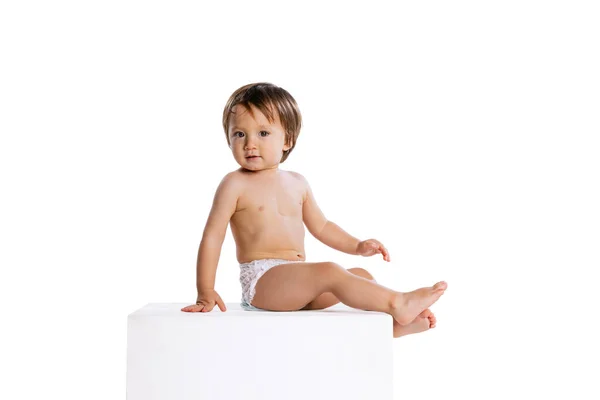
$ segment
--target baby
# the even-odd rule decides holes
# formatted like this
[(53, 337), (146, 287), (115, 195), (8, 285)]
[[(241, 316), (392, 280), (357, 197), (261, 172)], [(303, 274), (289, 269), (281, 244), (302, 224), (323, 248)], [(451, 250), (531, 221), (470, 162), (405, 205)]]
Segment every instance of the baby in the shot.
[(242, 288), (242, 307), (247, 310), (291, 311), (324, 309), (340, 302), (357, 309), (385, 312), (393, 317), (393, 337), (420, 332), (435, 327), (436, 319), (429, 308), (445, 291), (447, 284), (442, 282), (407, 293), (394, 291), (375, 282), (372, 275), (362, 268), (345, 269), (334, 262), (307, 262), (304, 246), (304, 225), (313, 236), (328, 246), (345, 253), (364, 256), (381, 255), (385, 261), (390, 261), (389, 251), (376, 239), (360, 240), (350, 235), (324, 216), (317, 203), (307, 180), (300, 173), (278, 169), (279, 165), (287, 159), (294, 148), (301, 128), (301, 115), (295, 100), (286, 90), (269, 83), (256, 83), (243, 86), (232, 94), (224, 108), (223, 125), (228, 144), (236, 161), (242, 167), (225, 175), (218, 186), (199, 248), (197, 267), (197, 303), (181, 309), (186, 312), (210, 312), (216, 304), (223, 311), (227, 311), (224, 302), (214, 289), (216, 270), (227, 228), (229, 222), (236, 246), (237, 259), (240, 264), (240, 281)]

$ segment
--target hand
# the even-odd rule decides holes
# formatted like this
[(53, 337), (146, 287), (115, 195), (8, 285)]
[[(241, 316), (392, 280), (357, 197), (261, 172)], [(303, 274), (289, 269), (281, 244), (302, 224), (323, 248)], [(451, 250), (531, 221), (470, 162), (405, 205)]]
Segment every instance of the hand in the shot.
[(210, 312), (214, 307), (216, 303), (222, 312), (226, 312), (226, 307), (224, 303), (219, 295), (215, 290), (211, 289), (204, 289), (199, 292), (196, 304), (185, 307), (181, 309), (181, 311), (188, 312)]
[(380, 242), (374, 239), (369, 239), (359, 243), (356, 250), (357, 255), (365, 256), (365, 257), (374, 255), (379, 253), (383, 255), (383, 259), (389, 262), (390, 260), (389, 252), (387, 250)]

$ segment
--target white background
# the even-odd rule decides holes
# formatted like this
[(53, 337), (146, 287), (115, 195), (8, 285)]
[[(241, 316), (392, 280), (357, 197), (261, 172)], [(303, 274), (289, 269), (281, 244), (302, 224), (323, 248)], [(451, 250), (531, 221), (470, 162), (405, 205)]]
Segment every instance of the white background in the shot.
[[(446, 279), (449, 290), (433, 308), (439, 325), (432, 331), (395, 340), (396, 398), (539, 398), (552, 395), (562, 398), (598, 399), (600, 391), (591, 381), (598, 376), (598, 282), (591, 278), (600, 265), (599, 13), (592, 1), (416, 2), (385, 2), (298, 4), (259, 1), (214, 3), (152, 1), (64, 2), (3, 2), (0, 8), (0, 69), (1, 277), (2, 321), (0, 398), (125, 399), (127, 315), (150, 302), (194, 303), (197, 250), (216, 187), (225, 174), (239, 167), (229, 152), (221, 125), (222, 109), (231, 92), (247, 83), (265, 81), (281, 86), (296, 98), (305, 122), (295, 150), (281, 168), (300, 172), (307, 178), (325, 215), (357, 238), (378, 238), (390, 251), (392, 262), (343, 254), (325, 246), (307, 233), (306, 250), (310, 261), (335, 261), (346, 267), (365, 267), (382, 284), (403, 292)], [(226, 302), (239, 302), (241, 294), (233, 239), (228, 229), (217, 272), (216, 288)]]

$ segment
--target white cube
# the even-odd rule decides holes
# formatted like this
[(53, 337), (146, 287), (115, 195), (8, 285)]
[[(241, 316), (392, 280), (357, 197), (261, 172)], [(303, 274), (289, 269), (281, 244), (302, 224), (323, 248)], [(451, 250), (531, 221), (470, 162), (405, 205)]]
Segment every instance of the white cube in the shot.
[(393, 338), (392, 317), (385, 313), (353, 309), (341, 304), (322, 310), (286, 312), (246, 311), (237, 303), (227, 303), (227, 312), (221, 312), (217, 305), (210, 313), (188, 313), (180, 310), (189, 304), (179, 303), (151, 303), (128, 315), (127, 372), (127, 400), (249, 400), (253, 399), (272, 400), (342, 399), (346, 400), (393, 399)]

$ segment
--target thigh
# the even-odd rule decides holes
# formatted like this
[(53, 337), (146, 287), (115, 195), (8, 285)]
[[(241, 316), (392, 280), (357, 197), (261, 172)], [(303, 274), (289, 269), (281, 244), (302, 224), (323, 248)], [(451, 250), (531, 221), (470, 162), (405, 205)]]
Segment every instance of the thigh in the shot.
[(291, 263), (278, 265), (270, 269), (260, 278), (256, 284), (255, 294), (252, 300), (252, 305), (262, 309), (276, 311), (292, 311), (301, 309), (321, 294), (328, 291), (335, 278), (347, 271), (337, 264), (328, 262), (318, 263)]

